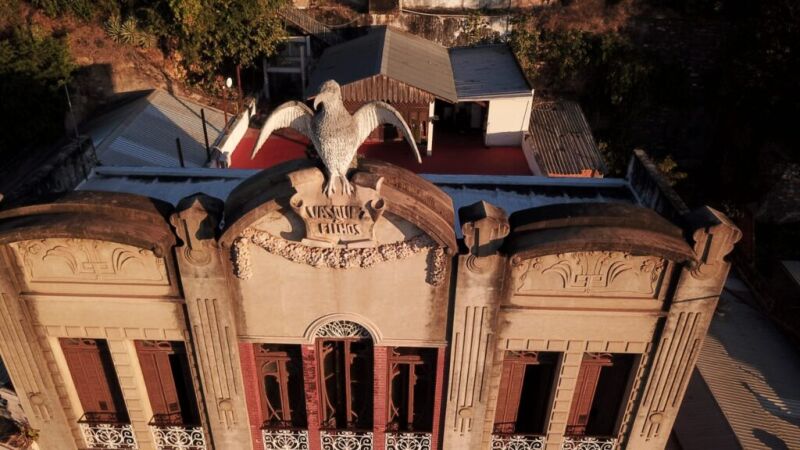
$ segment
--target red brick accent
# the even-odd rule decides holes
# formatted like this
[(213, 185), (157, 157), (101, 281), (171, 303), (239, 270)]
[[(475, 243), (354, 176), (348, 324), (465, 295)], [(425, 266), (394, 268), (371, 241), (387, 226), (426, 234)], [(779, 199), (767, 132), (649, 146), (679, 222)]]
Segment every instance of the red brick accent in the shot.
[(387, 424), (388, 406), (388, 370), (387, 366), (388, 362), (389, 347), (374, 346), (374, 362), (373, 366), (374, 376), (373, 388), (374, 392), (373, 399), (374, 410), (373, 419), (373, 450), (385, 450), (385, 437)]
[(255, 354), (254, 343), (239, 342), (239, 349), (244, 385), (244, 390), (254, 450), (255, 449), (263, 449), (263, 441), (261, 428), (263, 413), (261, 409), (261, 405), (259, 389), (258, 370), (255, 360)]
[(319, 402), (319, 396), (317, 386), (317, 359), (314, 345), (301, 345), (303, 365), (303, 372), (308, 428), (309, 450), (321, 450), (320, 431)]
[(442, 401), (444, 386), (444, 375), (446, 364), (446, 357), (447, 349), (441, 346), (438, 351), (436, 366), (436, 384), (434, 394), (433, 430), (431, 442), (431, 449), (436, 450), (440, 449), (441, 431), (441, 417), (443, 409)]

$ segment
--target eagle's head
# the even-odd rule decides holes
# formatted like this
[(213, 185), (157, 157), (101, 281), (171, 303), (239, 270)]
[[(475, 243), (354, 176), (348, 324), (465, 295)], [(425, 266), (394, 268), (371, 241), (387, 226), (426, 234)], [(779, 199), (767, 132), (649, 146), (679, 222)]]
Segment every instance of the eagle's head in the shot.
[(341, 99), (341, 89), (339, 85), (336, 81), (332, 80), (328, 80), (322, 84), (319, 92), (314, 99), (313, 106), (316, 111), (319, 104), (322, 104), (332, 101), (335, 99)]

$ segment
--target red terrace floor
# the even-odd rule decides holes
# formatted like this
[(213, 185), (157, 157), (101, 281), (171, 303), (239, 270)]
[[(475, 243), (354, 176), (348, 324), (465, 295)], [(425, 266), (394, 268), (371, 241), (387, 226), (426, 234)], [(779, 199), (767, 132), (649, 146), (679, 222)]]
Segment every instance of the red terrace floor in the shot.
[[(404, 141), (386, 143), (370, 143), (362, 145), (358, 153), (370, 158), (386, 161), (418, 173), (445, 174), (514, 175), (532, 175), (520, 147), (485, 147), (480, 135), (462, 135), (439, 132), (434, 135), (433, 155), (428, 157), (424, 153), (424, 149), (420, 148), (423, 164), (418, 164), (414, 159), (412, 151)], [(255, 159), (249, 159), (258, 134), (258, 130), (251, 128), (246, 133), (231, 156), (231, 168), (244, 169), (264, 169), (292, 159), (306, 158), (307, 139), (292, 130), (282, 130), (272, 135), (262, 147)]]

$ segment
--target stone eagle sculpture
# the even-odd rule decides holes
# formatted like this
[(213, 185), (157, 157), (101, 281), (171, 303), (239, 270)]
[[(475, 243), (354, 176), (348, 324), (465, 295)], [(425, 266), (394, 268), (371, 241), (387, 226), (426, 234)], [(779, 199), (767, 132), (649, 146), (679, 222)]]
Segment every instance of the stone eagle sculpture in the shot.
[(349, 195), (354, 191), (346, 177), (347, 171), (359, 147), (374, 129), (383, 124), (391, 124), (403, 133), (405, 139), (411, 146), (418, 162), (421, 163), (421, 157), (409, 127), (398, 111), (388, 104), (380, 101), (374, 101), (361, 106), (353, 116), (344, 107), (339, 84), (332, 80), (328, 80), (322, 86), (319, 93), (314, 100), (314, 110), (321, 104), (323, 109), (315, 114), (307, 105), (297, 101), (286, 102), (274, 110), (263, 125), (251, 156), (252, 159), (275, 129), (291, 128), (300, 132), (312, 142), (328, 172), (328, 179), (323, 192), (329, 197), (337, 191), (335, 180), (339, 180), (344, 194)]

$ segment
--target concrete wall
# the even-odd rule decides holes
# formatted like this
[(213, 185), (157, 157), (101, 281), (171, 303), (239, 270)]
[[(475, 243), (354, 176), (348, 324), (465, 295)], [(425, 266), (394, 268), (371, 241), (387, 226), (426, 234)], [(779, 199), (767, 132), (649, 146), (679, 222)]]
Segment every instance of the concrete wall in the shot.
[(532, 100), (532, 95), (523, 97), (495, 99), (489, 100), (488, 117), (485, 138), (485, 144), (488, 146), (519, 146), (522, 144), (523, 132), (527, 130), (530, 119)]

